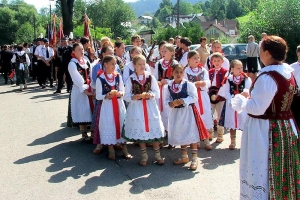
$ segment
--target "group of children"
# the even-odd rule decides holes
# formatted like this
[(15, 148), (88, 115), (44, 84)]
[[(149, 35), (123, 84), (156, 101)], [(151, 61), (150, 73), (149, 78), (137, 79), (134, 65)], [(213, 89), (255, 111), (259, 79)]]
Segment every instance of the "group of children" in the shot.
[[(242, 71), (243, 67), (241, 61), (235, 60), (230, 63), (230, 67), (223, 64), (229, 62), (220, 52), (220, 42), (216, 41), (211, 45), (214, 52), (208, 59), (209, 66), (202, 66), (199, 55), (196, 51), (187, 51), (187, 65), (183, 66), (174, 59), (175, 51), (174, 46), (170, 44), (164, 44), (160, 49), (161, 58), (155, 65), (154, 69), (150, 69), (146, 62), (146, 58), (142, 55), (142, 51), (139, 47), (135, 47), (129, 52), (133, 60), (125, 65), (122, 74), (116, 70), (117, 59), (112, 55), (105, 55), (101, 62), (101, 68), (97, 68), (97, 73), (93, 72), (95, 68), (91, 68), (91, 74), (97, 74), (96, 78), (92, 78), (95, 83), (94, 93), (89, 90), (88, 72), (85, 68), (88, 62), (78, 52), (76, 57), (76, 51), (82, 51), (82, 47), (78, 46), (73, 47), (75, 63), (69, 63), (69, 69), (72, 79), (81, 77), (80, 83), (73, 80), (76, 88), (74, 91), (74, 85), (71, 94), (71, 112), (74, 108), (73, 104), (77, 104), (78, 115), (84, 114), (89, 115), (88, 119), (73, 121), (79, 123), (85, 141), (87, 137), (85, 123), (93, 121), (94, 127), (98, 127), (94, 133), (94, 142), (97, 146), (93, 153), (100, 153), (102, 145), (108, 145), (109, 159), (115, 160), (115, 154), (114, 145), (120, 144), (126, 160), (132, 157), (127, 149), (126, 140), (140, 145), (141, 155), (140, 165), (145, 166), (148, 162), (148, 156), (146, 148), (146, 143), (151, 143), (155, 154), (155, 162), (160, 165), (164, 164), (164, 160), (160, 154), (160, 145), (166, 135), (168, 136), (168, 143), (173, 146), (181, 146), (181, 157), (173, 161), (174, 165), (189, 163), (187, 147), (190, 146), (192, 156), (190, 170), (196, 170), (198, 165), (197, 154), (200, 141), (204, 141), (206, 151), (212, 149), (210, 142), (214, 137), (213, 124), (213, 118), (219, 119), (217, 142), (223, 142), (224, 127), (230, 129), (231, 140), (230, 149), (235, 149), (236, 130), (242, 129), (246, 114), (235, 112), (231, 107), (230, 100), (237, 94), (242, 92), (250, 87), (251, 81)], [(77, 92), (86, 94), (84, 100), (72, 93), (79, 93)], [(96, 98), (96, 105), (91, 107), (91, 98)], [(87, 104), (90, 109), (84, 108), (83, 103)], [(79, 74), (74, 74), (76, 69)], [(84, 61), (81, 65), (80, 60)]]

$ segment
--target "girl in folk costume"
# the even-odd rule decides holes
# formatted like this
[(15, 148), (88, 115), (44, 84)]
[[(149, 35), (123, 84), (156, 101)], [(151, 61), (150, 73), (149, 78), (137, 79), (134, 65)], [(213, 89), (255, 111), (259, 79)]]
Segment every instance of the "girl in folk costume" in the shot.
[(230, 64), (231, 72), (232, 72), (229, 76), (224, 78), (223, 82), (223, 86), (219, 89), (218, 95), (224, 97), (226, 100), (225, 112), (223, 124), (224, 127), (230, 129), (230, 133), (231, 143), (228, 148), (232, 150), (235, 149), (236, 143), (236, 130), (243, 130), (243, 126), (244, 127), (247, 114), (246, 112), (237, 113), (237, 111), (233, 110), (232, 106), (231, 105), (231, 99), (236, 95), (249, 90), (252, 83), (251, 79), (245, 74), (243, 72), (243, 66), (241, 61), (237, 60), (233, 60)]
[(72, 79), (73, 84), (70, 96), (71, 106), (71, 115), (73, 123), (79, 124), (80, 131), (82, 135), (83, 141), (88, 143), (92, 142), (93, 134), (93, 130), (91, 134), (91, 138), (88, 137), (87, 132), (87, 127), (92, 121), (92, 112), (94, 108), (93, 100), (94, 96), (91, 90), (89, 75), (90, 71), (89, 66), (90, 65), (88, 61), (84, 59), (84, 50), (82, 45), (76, 42), (73, 46), (72, 58), (68, 66), (68, 70)]
[[(100, 132), (100, 140), (102, 145), (108, 145), (109, 156), (107, 157), (111, 160), (115, 160), (115, 151), (113, 145), (118, 144), (124, 143), (125, 141), (121, 136), (121, 132), (125, 116), (126, 111), (122, 96), (123, 96), (124, 92), (124, 86), (121, 75), (115, 71), (116, 59), (114, 56), (106, 56), (102, 61), (103, 66), (105, 69), (105, 71), (100, 71), (96, 83), (96, 99), (101, 101), (101, 107), (100, 116), (98, 121), (100, 129), (98, 135)], [(131, 156), (128, 152), (126, 145), (123, 145), (122, 148), (125, 158), (129, 159)]]
[[(129, 62), (124, 66), (123, 75), (123, 80), (125, 84), (127, 83), (127, 79), (133, 74), (135, 70), (134, 65), (132, 60), (131, 62)], [(130, 51), (130, 57), (132, 58), (138, 55), (142, 55), (142, 49), (139, 47), (133, 47)], [(147, 72), (151, 73), (151, 72), (150, 68), (148, 64), (146, 64), (145, 69)]]
[[(165, 41), (161, 41), (158, 46), (158, 51), (159, 55), (157, 55), (157, 56), (153, 54), (151, 55), (151, 59), (150, 59), (151, 61), (156, 63), (158, 61), (163, 58), (162, 53), (164, 45), (168, 43)], [(154, 72), (153, 73), (154, 75)]]
[(155, 66), (154, 75), (158, 82), (160, 90), (160, 95), (159, 99), (157, 99), (158, 106), (160, 110), (162, 118), (163, 123), (166, 131), (168, 127), (168, 126), (169, 106), (165, 107), (164, 104), (163, 99), (164, 101), (164, 96), (165, 90), (168, 88), (164, 87), (164, 86), (168, 84), (173, 78), (172, 74), (173, 66), (178, 63), (174, 58), (174, 52), (175, 54), (174, 46), (171, 44), (166, 44), (161, 47), (161, 53), (162, 59), (157, 62)]
[[(209, 78), (211, 82), (211, 86), (209, 89), (209, 93), (212, 110), (212, 114), (213, 113), (216, 120), (218, 121), (221, 115), (225, 99), (220, 96), (217, 95), (217, 94), (219, 90), (222, 85), (222, 82), (224, 78), (228, 72), (225, 68), (221, 67), (223, 66), (224, 58), (221, 53), (213, 53), (211, 57), (212, 65), (213, 63), (214, 68), (210, 69), (209, 72)], [(217, 134), (218, 134), (216, 142), (219, 143), (223, 142), (224, 127), (219, 125), (217, 127)], [(210, 131), (210, 139), (212, 140), (214, 136), (214, 132)]]
[(260, 55), (261, 60), (266, 67), (263, 68), (250, 89), (250, 94), (246, 91), (241, 94), (236, 95), (231, 101), (232, 106), (237, 112), (244, 111), (248, 113), (242, 137), (240, 157), (240, 199), (276, 199), (280, 200), (285, 199), (300, 199), (300, 176), (299, 153), (300, 145), (298, 137), (299, 132), (293, 119), (293, 115), (290, 109), (296, 87), (295, 80), (292, 74), (293, 68), (281, 62), (286, 59), (286, 53), (288, 48), (286, 42), (281, 38), (277, 36), (270, 36), (261, 42)]
[(22, 52), (23, 48), (22, 46), (18, 46), (17, 48), (17, 52), (15, 53), (14, 54), (12, 59), (11, 60), (12, 63), (16, 63), (15, 67), (16, 75), (17, 82), (16, 83), (20, 85), (20, 90), (22, 91), (24, 87), (26, 90), (27, 86), (27, 80), (29, 76), (29, 71), (28, 67), (30, 64), (30, 60), (27, 54), (23, 50)]
[(126, 83), (124, 99), (125, 101), (129, 102), (129, 103), (124, 124), (124, 131), (122, 135), (124, 139), (131, 141), (135, 141), (139, 143), (141, 152), (142, 154), (142, 158), (139, 164), (143, 166), (147, 165), (148, 159), (146, 148), (146, 143), (151, 142), (153, 143), (153, 148), (155, 152), (155, 157), (156, 163), (161, 165), (164, 164), (164, 160), (161, 158), (160, 151), (159, 142), (163, 140), (164, 134), (164, 129), (160, 114), (155, 99), (159, 97), (159, 89), (158, 84), (154, 76), (153, 76), (148, 72), (145, 71), (146, 63), (145, 57), (141, 55), (138, 55), (133, 58), (133, 63), (135, 68), (135, 72), (129, 77)]
[[(209, 79), (208, 73), (206, 69), (203, 66), (200, 61), (200, 57), (197, 51), (190, 51), (188, 54), (188, 66), (189, 67), (185, 68), (184, 79), (185, 79), (195, 84), (196, 88), (197, 88), (198, 100), (195, 104), (206, 128), (211, 135), (213, 132), (213, 121), (212, 117), (211, 106), (208, 94), (208, 88), (210, 87), (211, 83)], [(209, 150), (213, 149), (208, 139), (205, 142), (205, 149)], [(198, 148), (200, 148), (200, 143), (198, 143)]]
[(190, 145), (192, 154), (192, 161), (190, 167), (191, 170), (196, 170), (198, 165), (197, 152), (198, 152), (197, 143), (201, 140), (205, 140), (208, 144), (209, 135), (195, 105), (198, 101), (197, 90), (194, 84), (184, 79), (184, 68), (179, 64), (174, 66), (173, 71), (174, 80), (168, 84), (168, 89), (166, 93), (166, 103), (171, 109), (169, 118), (168, 131), (169, 136), (167, 141), (172, 145), (181, 145), (181, 158), (173, 162), (175, 165), (188, 163), (189, 161), (187, 150), (187, 146)]
[(115, 42), (114, 47), (115, 52), (115, 56), (117, 60), (117, 64), (118, 64), (121, 71), (123, 72), (124, 68), (124, 66), (126, 63), (126, 59), (127, 58), (123, 57), (125, 50), (125, 44), (122, 42)]
[[(101, 107), (102, 101), (96, 99), (95, 103), (94, 112), (93, 110), (92, 124), (91, 126), (94, 130), (94, 139), (93, 143), (97, 145), (95, 149), (94, 148), (93, 153), (97, 155), (100, 154), (103, 148), (103, 147), (100, 142), (99, 131), (99, 120)], [(105, 71), (105, 67), (103, 67), (103, 63), (102, 60), (107, 56), (112, 56), (114, 51), (112, 47), (109, 44), (111, 43), (104, 43), (102, 46), (100, 57), (101, 60), (92, 68), (92, 72), (91, 75), (92, 83), (91, 85), (95, 91), (96, 89), (96, 82), (98, 75), (99, 77), (99, 72)], [(116, 64), (115, 70), (118, 70), (119, 68)]]
[[(225, 58), (222, 50), (222, 45), (220, 41), (219, 40), (215, 40), (214, 42), (213, 40), (212, 47), (212, 52), (215, 53), (221, 53), (223, 56), (224, 63), (223, 61), (222, 66), (222, 67), (228, 71), (229, 71), (230, 67), (230, 65), (229, 61), (226, 57)], [(205, 64), (204, 67), (205, 69), (209, 70), (213, 68), (214, 68), (214, 66), (211, 59), (212, 55), (210, 55), (207, 59)]]
[(182, 48), (183, 52), (182, 58), (180, 59), (179, 63), (184, 67), (186, 67), (188, 63), (187, 56), (187, 55), (189, 51), (189, 46), (191, 46), (192, 42), (188, 39), (190, 38), (184, 37), (180, 39), (180, 47)]

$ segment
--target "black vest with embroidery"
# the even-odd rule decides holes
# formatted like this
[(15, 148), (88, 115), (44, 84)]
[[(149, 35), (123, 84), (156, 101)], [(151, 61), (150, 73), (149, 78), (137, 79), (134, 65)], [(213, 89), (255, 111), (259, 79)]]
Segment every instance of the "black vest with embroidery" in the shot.
[[(166, 77), (167, 70), (169, 69), (164, 70), (160, 61), (158, 64), (158, 81), (161, 81), (163, 79), (167, 79), (172, 80), (173, 78), (173, 76), (169, 77), (170, 78)], [(171, 67), (174, 68), (172, 67), (176, 64), (173, 59), (172, 62)]]
[[(102, 86), (102, 95), (106, 95), (108, 93), (112, 90), (111, 85), (109, 85), (106, 79), (99, 76), (98, 78), (100, 79)], [(115, 83), (114, 87), (116, 91), (117, 89), (119, 92), (119, 85), (120, 79), (120, 75), (118, 74), (115, 78)]]
[(204, 80), (204, 69), (202, 72), (197, 75), (192, 75), (187, 73), (188, 80), (191, 82), (202, 81)]
[[(187, 82), (183, 83), (183, 84), (180, 92), (176, 93), (172, 91), (174, 90), (172, 90), (170, 85), (168, 85), (168, 89), (173, 100), (184, 98), (187, 98), (188, 96), (187, 86)], [(176, 108), (181, 108), (184, 106), (182, 105), (178, 106), (174, 107)]]
[(89, 78), (90, 70), (90, 66), (89, 62), (85, 63), (89, 66), (88, 67), (87, 69), (82, 68), (78, 62), (76, 63), (77, 62), (73, 62), (76, 64), (77, 68), (77, 69), (79, 73), (82, 77), (84, 81), (84, 84), (87, 84), (87, 79), (91, 79)]
[(16, 59), (16, 63), (19, 63), (17, 64), (22, 63), (27, 64), (26, 59), (26, 54), (25, 53), (21, 56), (16, 53), (15, 52)]
[(228, 78), (228, 82), (230, 86), (230, 94), (233, 95), (242, 93), (245, 87), (245, 82), (246, 78), (243, 78), (243, 79), (240, 84), (237, 85), (237, 84), (232, 81), (234, 80), (229, 80)]

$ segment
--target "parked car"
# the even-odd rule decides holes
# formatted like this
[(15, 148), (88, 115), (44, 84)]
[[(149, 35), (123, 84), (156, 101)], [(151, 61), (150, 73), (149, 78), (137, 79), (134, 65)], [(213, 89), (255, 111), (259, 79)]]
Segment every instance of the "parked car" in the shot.
[(191, 51), (192, 50), (197, 50), (200, 46), (200, 44), (194, 44), (189, 47)]
[(223, 44), (222, 47), (223, 52), (225, 57), (230, 61), (236, 59), (240, 60), (243, 64), (245, 70), (246, 65), (247, 55), (243, 52), (246, 51), (247, 44), (243, 43), (239, 43), (237, 44)]

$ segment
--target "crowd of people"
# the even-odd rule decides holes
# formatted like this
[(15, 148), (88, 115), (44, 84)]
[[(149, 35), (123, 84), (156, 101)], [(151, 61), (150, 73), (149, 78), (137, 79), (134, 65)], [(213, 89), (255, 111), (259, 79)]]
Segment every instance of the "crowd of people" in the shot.
[[(108, 159), (115, 160), (115, 149), (121, 149), (126, 159), (132, 158), (126, 143), (131, 142), (139, 146), (141, 152), (139, 165), (144, 166), (148, 164), (147, 146), (152, 146), (156, 165), (163, 165), (165, 161), (160, 152), (165, 137), (170, 149), (180, 145), (181, 155), (172, 162), (176, 165), (186, 164), (191, 161), (190, 170), (196, 170), (198, 166), (198, 150), (203, 142), (205, 150), (213, 150), (211, 142), (215, 137), (215, 128), (217, 133), (215, 143), (223, 143), (225, 129), (230, 131), (230, 150), (236, 149), (237, 130), (242, 130), (240, 165), (240, 199), (300, 199), (300, 177), (298, 127), (299, 109), (297, 105), (298, 95), (298, 84), (300, 80), (300, 45), (296, 51), (299, 60), (291, 65), (284, 63), (288, 49), (286, 42), (278, 36), (267, 36), (264, 32), (262, 40), (259, 44), (255, 43), (254, 37), (250, 35), (247, 50), (247, 66), (243, 66), (242, 62), (238, 60), (229, 61), (223, 54), (221, 41), (211, 40), (207, 45), (207, 38), (201, 36), (199, 49), (190, 50), (191, 42), (188, 37), (177, 36), (166, 41), (161, 41), (158, 46), (159, 56), (153, 57), (153, 49), (149, 50), (143, 39), (138, 34), (131, 37), (133, 48), (125, 53), (125, 45), (118, 37), (114, 44), (108, 36), (101, 39), (99, 48), (94, 50), (89, 39), (84, 37), (70, 40), (65, 36), (58, 47), (54, 45), (50, 47), (48, 39), (37, 39), (29, 49), (27, 44), (19, 45), (11, 49), (8, 45), (4, 45), (1, 54), (1, 68), (6, 84), (10, 78), (13, 85), (13, 74), (21, 90), (26, 89), (29, 74), (43, 90), (48, 82), (52, 88), (57, 81), (56, 95), (61, 93), (64, 86), (70, 94), (68, 116), (68, 125), (79, 127), (83, 142), (96, 144), (93, 154), (100, 154), (104, 146), (108, 146)], [(191, 159), (189, 158), (188, 147), (190, 147)]]

